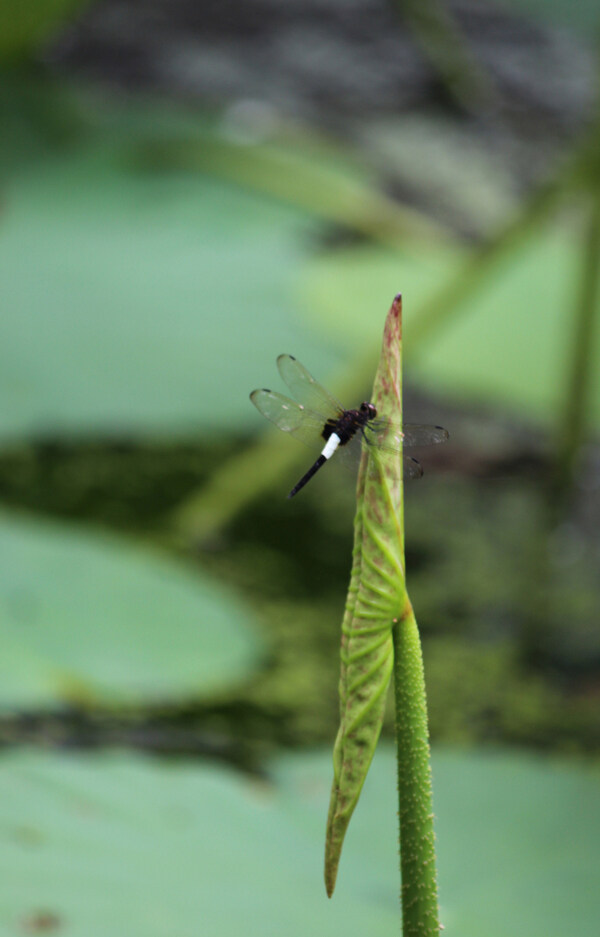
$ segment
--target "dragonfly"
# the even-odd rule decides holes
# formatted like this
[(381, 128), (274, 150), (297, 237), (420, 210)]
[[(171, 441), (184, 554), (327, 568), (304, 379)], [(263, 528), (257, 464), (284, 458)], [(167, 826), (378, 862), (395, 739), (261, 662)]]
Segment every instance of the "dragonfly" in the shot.
[[(405, 447), (428, 445), (445, 442), (448, 438), (448, 432), (440, 426), (409, 424), (396, 424), (384, 418), (379, 418), (374, 403), (365, 401), (356, 409), (345, 409), (334, 396), (322, 387), (302, 364), (291, 355), (281, 355), (276, 359), (279, 373), (295, 399), (290, 398), (266, 388), (256, 389), (250, 395), (250, 399), (259, 412), (283, 431), (312, 447), (325, 443), (318, 458), (289, 493), (288, 498), (293, 498), (337, 451), (354, 451), (354, 457), (359, 456), (362, 449), (362, 443), (390, 453), (397, 453)], [(423, 475), (422, 467), (417, 460), (403, 454), (404, 477), (414, 478)]]

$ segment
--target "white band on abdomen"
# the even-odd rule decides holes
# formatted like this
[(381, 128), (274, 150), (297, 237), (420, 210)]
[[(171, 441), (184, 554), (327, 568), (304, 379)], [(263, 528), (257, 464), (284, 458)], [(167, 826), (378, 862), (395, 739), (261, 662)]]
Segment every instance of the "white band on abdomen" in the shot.
[(332, 433), (322, 451), (322, 455), (327, 459), (328, 459), (333, 455), (340, 443), (340, 438), (336, 433)]

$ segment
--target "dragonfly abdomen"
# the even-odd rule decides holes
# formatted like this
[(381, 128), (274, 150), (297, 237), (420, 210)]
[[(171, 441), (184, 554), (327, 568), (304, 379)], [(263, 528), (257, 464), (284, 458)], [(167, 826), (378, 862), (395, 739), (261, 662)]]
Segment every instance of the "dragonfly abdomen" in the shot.
[(322, 435), (326, 442), (321, 454), (314, 464), (300, 480), (287, 497), (291, 499), (316, 473), (333, 455), (339, 446), (350, 440), (356, 431), (357, 427), (351, 430), (339, 425), (343, 423), (343, 418), (337, 421), (333, 420), (328, 420), (324, 427)]

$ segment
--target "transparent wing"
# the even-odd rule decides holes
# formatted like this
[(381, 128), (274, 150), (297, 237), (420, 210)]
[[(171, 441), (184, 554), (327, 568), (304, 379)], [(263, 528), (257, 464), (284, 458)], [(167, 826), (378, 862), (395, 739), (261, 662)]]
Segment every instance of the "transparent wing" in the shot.
[(409, 456), (403, 456), (403, 471), (405, 479), (414, 479), (422, 477), (423, 473), (423, 469), (420, 463), (416, 460)]
[(339, 401), (319, 384), (299, 361), (290, 355), (280, 355), (277, 359), (277, 365), (282, 378), (294, 397), (302, 404), (315, 412), (323, 414), (325, 418), (332, 417), (337, 417), (343, 408)]
[(324, 445), (321, 435), (325, 420), (321, 415), (276, 392), (266, 389), (256, 389), (250, 395), (250, 399), (259, 412), (277, 426), (282, 431), (288, 433), (312, 448)]
[[(344, 464), (351, 469), (358, 466), (362, 450), (362, 446), (363, 434), (356, 434), (350, 442), (338, 449), (333, 457), (332, 461), (336, 460)], [(415, 459), (407, 455), (403, 455), (402, 463), (403, 465), (403, 476), (405, 480), (417, 479), (423, 476), (423, 469), (420, 463)], [(380, 448), (387, 452), (398, 453), (398, 448), (391, 446), (382, 446), (376, 445), (376, 448)], [(388, 463), (385, 469), (388, 473), (392, 471), (392, 464)], [(376, 477), (379, 471), (373, 466), (373, 473)]]
[(448, 440), (449, 434), (447, 430), (440, 426), (420, 424), (404, 424), (403, 428), (404, 440), (404, 446), (410, 447), (415, 446), (427, 446), (442, 443)]
[[(397, 453), (401, 447), (422, 446), (441, 443), (447, 440), (449, 435), (447, 431), (441, 427), (432, 425), (408, 424), (401, 425), (385, 419), (375, 420), (368, 423), (362, 431), (367, 444), (387, 452)], [(407, 455), (403, 452), (403, 473), (404, 479), (414, 479), (422, 477), (423, 471), (421, 464), (415, 459)]]
[(448, 431), (441, 427), (432, 425), (408, 424), (401, 425), (385, 419), (375, 419), (367, 424), (364, 430), (365, 435), (369, 444), (385, 449), (396, 451), (402, 446), (406, 448), (410, 447), (431, 445), (445, 442), (449, 437)]

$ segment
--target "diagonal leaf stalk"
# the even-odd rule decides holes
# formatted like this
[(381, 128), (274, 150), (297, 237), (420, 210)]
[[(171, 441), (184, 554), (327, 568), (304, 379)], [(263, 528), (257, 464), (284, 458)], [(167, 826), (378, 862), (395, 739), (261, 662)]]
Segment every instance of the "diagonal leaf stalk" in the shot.
[(497, 108), (499, 98), (487, 73), (478, 62), (455, 19), (446, 5), (438, 0), (394, 0), (396, 5), (417, 39), (423, 52), (446, 90), (458, 104), (469, 111), (479, 111), (483, 108)]
[[(394, 670), (395, 680), (403, 924), (405, 936), (433, 937), (439, 933), (433, 826), (431, 782), (425, 692), (419, 635), (405, 583), (402, 455), (371, 448), (363, 453), (358, 481), (353, 560), (350, 585), (342, 628), (340, 694), (340, 726), (334, 749), (334, 775), (326, 835), (325, 882), (328, 895), (333, 894), (344, 837), (370, 765), (381, 729), (388, 687)], [(397, 296), (392, 305), (385, 326), (382, 352), (372, 398), (379, 412), (397, 423), (402, 423), (401, 366), (401, 297)]]

